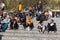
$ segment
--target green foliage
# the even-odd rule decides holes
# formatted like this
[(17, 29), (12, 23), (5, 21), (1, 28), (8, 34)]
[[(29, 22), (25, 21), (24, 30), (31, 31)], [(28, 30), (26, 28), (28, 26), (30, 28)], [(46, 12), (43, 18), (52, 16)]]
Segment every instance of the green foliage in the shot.
[[(16, 8), (17, 8), (18, 3), (21, 2), (23, 4), (23, 8), (30, 6), (31, 7), (35, 4), (37, 4), (35, 3), (39, 0), (19, 0), (18, 2), (15, 0), (5, 0), (6, 5), (6, 9), (11, 10), (9, 9)], [(53, 9), (57, 7), (58, 6), (60, 6), (60, 1), (57, 2), (57, 0), (42, 0), (44, 8), (45, 6)]]
[(48, 4), (49, 7), (53, 9), (57, 6), (57, 2), (54, 0), (50, 0), (50, 2)]
[(8, 9), (9, 10), (17, 7), (17, 2), (14, 0), (9, 0), (11, 1), (6, 0), (6, 9)]

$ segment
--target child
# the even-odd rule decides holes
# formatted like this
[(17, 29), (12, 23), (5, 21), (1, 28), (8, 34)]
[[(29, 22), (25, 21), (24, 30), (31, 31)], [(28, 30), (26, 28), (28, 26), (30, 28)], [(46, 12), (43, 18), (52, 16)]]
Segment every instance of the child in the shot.
[(45, 27), (43, 23), (45, 22), (41, 21), (40, 20), (38, 27), (39, 33), (40, 31), (44, 33), (46, 28), (46, 25)]

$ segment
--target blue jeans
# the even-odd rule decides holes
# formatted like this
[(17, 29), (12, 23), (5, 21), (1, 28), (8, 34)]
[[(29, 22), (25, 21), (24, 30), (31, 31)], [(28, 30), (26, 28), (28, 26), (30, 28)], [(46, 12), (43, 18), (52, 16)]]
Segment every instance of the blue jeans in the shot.
[(21, 12), (20, 10), (17, 14), (18, 18), (19, 17), (21, 16)]
[(2, 23), (2, 31), (5, 31), (8, 27), (8, 23), (4, 23), (3, 25)]

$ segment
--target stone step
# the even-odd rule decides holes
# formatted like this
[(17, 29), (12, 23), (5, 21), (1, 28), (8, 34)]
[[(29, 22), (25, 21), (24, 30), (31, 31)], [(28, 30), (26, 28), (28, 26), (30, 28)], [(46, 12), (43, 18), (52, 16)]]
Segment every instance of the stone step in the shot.
[(60, 26), (60, 24), (58, 24), (56, 23), (57, 26)]
[[(56, 35), (60, 36), (60, 33), (58, 33), (50, 32), (49, 35), (46, 31), (43, 35), (42, 31), (41, 33), (37, 32), (39, 33), (35, 33), (31, 32), (33, 33), (27, 33), (29, 32), (25, 33), (27, 32), (23, 33), (0, 33), (0, 35), (2, 35), (8, 37), (23, 37), (24, 36), (29, 37), (37, 36), (37, 38), (39, 34), (39, 37), (42, 35), (47, 36), (45, 35), (54, 36), (58, 36)], [(31, 36), (31, 35), (32, 35), (33, 36)], [(42, 36), (42, 37), (43, 37), (44, 36)]]
[(59, 21), (54, 22), (60, 24), (60, 21)]
[[(34, 24), (34, 27), (38, 27), (38, 24)], [(20, 26), (19, 27), (19, 28), (23, 28), (23, 25), (22, 25)], [(56, 22), (56, 26), (60, 26), (60, 24), (57, 24)], [(46, 26), (48, 25), (47, 23)]]
[(60, 39), (60, 35), (44, 35), (34, 36), (36, 35), (32, 36), (28, 35), (30, 36), (23, 36), (19, 35), (21, 36), (16, 37), (18, 36), (3, 36), (2, 39), (5, 40), (9, 40), (7, 39), (12, 40), (29, 40), (27, 39), (32, 40), (39, 40), (40, 39), (45, 40), (43, 39), (48, 40), (48, 39), (51, 40), (49, 39), (53, 40), (56, 39), (54, 40), (59, 40)]
[[(24, 30), (28, 30), (28, 28), (24, 29), (25, 28), (20, 28), (16, 30), (21, 30), (19, 31)], [(36, 27), (31, 30), (32, 31), (37, 31), (38, 29), (38, 27)], [(60, 26), (57, 26), (57, 30), (60, 31)], [(9, 29), (9, 31), (10, 31), (10, 30)]]
[(59, 40), (60, 38), (54, 37), (56, 38), (52, 37), (54, 38), (43, 38), (39, 37), (38, 39), (38, 37), (34, 38), (36, 37), (32, 38), (31, 36), (31, 38), (21, 37), (23, 38), (19, 37), (14, 37), (10, 38), (9, 36), (9, 38), (3, 37), (3, 39), (1, 40), (8, 40), (6, 39), (13, 40)]
[[(60, 27), (60, 24), (56, 24), (57, 27)], [(36, 28), (39, 26), (37, 25), (35, 26), (33, 27)], [(22, 26), (18, 27), (21, 28), (25, 28)], [(47, 26), (47, 25), (46, 24), (46, 26)]]
[[(51, 33), (47, 34), (39, 33), (41, 34), (21, 34), (17, 33), (17, 34), (12, 33), (10, 34), (2, 34), (4, 38), (5, 37), (29, 37), (27, 38), (32, 37), (39, 37), (37, 38), (43, 37), (41, 38), (46, 37), (44, 38), (53, 37), (58, 37), (59, 39), (60, 35), (60, 34)], [(1, 34), (0, 33), (0, 35), (1, 35)]]
[[(38, 28), (38, 26), (34, 26), (33, 30), (37, 30)], [(24, 30), (24, 27), (19, 27), (19, 30)], [(58, 26), (59, 25), (55, 26), (58, 28), (56, 29), (60, 29), (60, 25)], [(27, 29), (27, 28), (26, 27), (26, 29)]]
[[(32, 29), (36, 31), (37, 29), (38, 31), (38, 27), (36, 27)], [(57, 30), (60, 30), (60, 26), (57, 26)], [(20, 28), (17, 30), (24, 30), (24, 28)], [(27, 28), (26, 30), (28, 30)]]
[[(21, 27), (17, 30), (24, 30), (23, 26), (21, 29)], [(38, 27), (34, 27), (33, 30), (39, 29), (38, 28)], [(57, 26), (57, 29), (60, 29), (60, 26)], [(27, 27), (26, 29), (28, 29)]]
[[(36, 34), (40, 33), (38, 30), (34, 31), (36, 30), (32, 31), (25, 31), (23, 30), (19, 31), (21, 30), (17, 30), (15, 31), (11, 30), (11, 31), (2, 32), (1, 34), (7, 33), (5, 34), (10, 33), (17, 33), (15, 34), (19, 33), (20, 35), (20, 33), (25, 34), (23, 33), (27, 34), (31, 34), (29, 33), (33, 34), (35, 33)], [(55, 33), (59, 34), (60, 34), (60, 30)], [(55, 32), (52, 32), (50, 33), (54, 33)], [(44, 32), (47, 33), (47, 31)]]
[[(38, 27), (36, 27), (31, 30), (38, 30)], [(20, 28), (17, 30), (25, 30), (24, 28)], [(60, 26), (57, 26), (58, 31), (60, 28)], [(27, 31), (29, 29), (27, 28), (26, 28)]]

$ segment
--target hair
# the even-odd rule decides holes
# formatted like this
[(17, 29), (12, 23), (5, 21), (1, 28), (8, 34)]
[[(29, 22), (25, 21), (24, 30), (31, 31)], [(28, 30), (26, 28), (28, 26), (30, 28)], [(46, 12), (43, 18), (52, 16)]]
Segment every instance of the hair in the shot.
[(27, 17), (28, 15), (31, 16), (30, 14), (26, 14)]
[(42, 19), (39, 23), (41, 24), (43, 22)]
[(18, 3), (21, 4), (21, 2)]
[(25, 15), (25, 12), (21, 13)]

